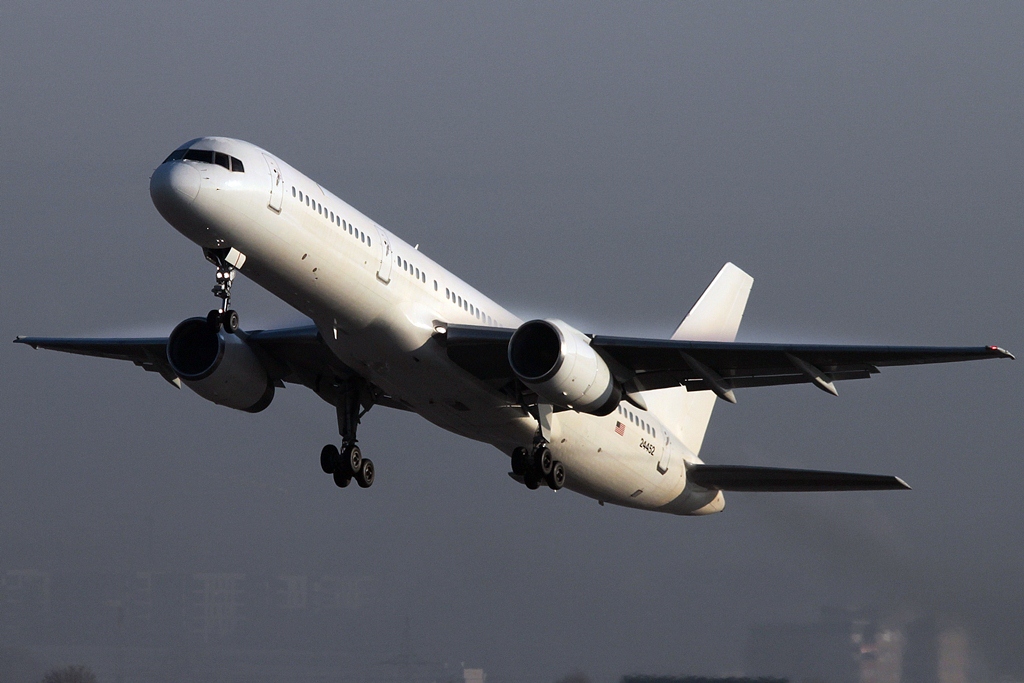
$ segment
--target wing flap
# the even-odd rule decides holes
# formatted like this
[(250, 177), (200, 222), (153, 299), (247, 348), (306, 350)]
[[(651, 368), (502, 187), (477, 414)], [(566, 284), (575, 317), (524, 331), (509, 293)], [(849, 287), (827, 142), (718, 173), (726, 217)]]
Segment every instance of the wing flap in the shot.
[(767, 467), (699, 464), (688, 468), (688, 477), (695, 483), (710, 490), (759, 492), (797, 492), (875, 490), (909, 490), (910, 486), (897, 476)]

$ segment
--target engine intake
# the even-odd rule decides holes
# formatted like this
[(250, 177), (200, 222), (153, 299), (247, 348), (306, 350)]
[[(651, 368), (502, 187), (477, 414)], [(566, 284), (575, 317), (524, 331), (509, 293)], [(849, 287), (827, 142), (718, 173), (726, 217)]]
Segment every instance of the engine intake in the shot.
[(508, 360), (513, 371), (520, 380), (543, 399), (556, 405), (595, 415), (606, 415), (613, 412), (622, 399), (622, 388), (616, 383), (606, 363), (590, 344), (589, 337), (560, 320), (551, 319), (529, 321), (520, 326), (509, 341)]
[(167, 359), (172, 369), (189, 388), (204, 398), (217, 404), (252, 413), (260, 412), (272, 402), (275, 388), (263, 364), (245, 341), (235, 334), (226, 334), (211, 327), (205, 318), (191, 318), (181, 322), (172, 332), (167, 343)]

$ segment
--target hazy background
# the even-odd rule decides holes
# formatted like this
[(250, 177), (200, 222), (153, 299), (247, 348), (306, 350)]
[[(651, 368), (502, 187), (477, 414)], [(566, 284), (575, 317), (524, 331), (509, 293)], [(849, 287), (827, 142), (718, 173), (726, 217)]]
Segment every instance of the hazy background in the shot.
[[(213, 271), (199, 250), (159, 218), (148, 197), (149, 173), (177, 145), (199, 135), (232, 135), (264, 146), (520, 315), (554, 314), (589, 332), (667, 335), (724, 262), (731, 259), (756, 278), (740, 339), (915, 344), (996, 344), (1024, 353), (1020, 313), (1024, 206), (1024, 7), (1018, 3), (822, 4), (714, 3), (395, 3), (330, 7), (315, 3), (13, 3), (0, 8), (0, 337), (169, 331), (177, 321), (210, 309)], [(571, 493), (531, 492), (507, 478), (507, 461), (491, 448), (448, 435), (415, 416), (377, 407), (363, 422), (360, 444), (378, 467), (372, 490), (339, 490), (318, 470), (318, 449), (337, 435), (333, 409), (302, 388), (289, 388), (257, 417), (216, 407), (128, 364), (47, 353), (0, 344), (0, 570), (323, 572), (369, 577), (375, 616), (336, 636), (338, 650), (381, 661), (397, 651), (396, 633), (406, 622), (423, 657), (481, 667), (499, 681), (551, 681), (577, 668), (604, 683), (628, 672), (725, 674), (743, 672), (747, 628), (756, 622), (812, 620), (823, 605), (941, 612), (965, 622), (990, 674), (1024, 677), (1020, 632), (1024, 628), (1021, 364), (998, 362), (887, 370), (870, 381), (843, 383), (837, 400), (807, 386), (739, 391), (738, 406), (718, 405), (701, 455), (708, 461), (896, 473), (915, 487), (912, 492), (785, 495), (729, 494), (725, 513), (693, 520), (605, 507)], [(295, 322), (300, 316), (242, 278), (233, 299), (247, 327)]]

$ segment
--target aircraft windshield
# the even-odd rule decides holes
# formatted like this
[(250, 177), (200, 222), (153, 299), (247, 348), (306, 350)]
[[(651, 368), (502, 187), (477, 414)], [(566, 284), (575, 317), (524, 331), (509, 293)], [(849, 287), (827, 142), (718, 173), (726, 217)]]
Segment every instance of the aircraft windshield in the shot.
[(226, 169), (235, 172), (244, 172), (244, 167), (241, 161), (236, 158), (223, 153), (210, 150), (188, 149), (178, 149), (173, 152), (165, 159), (163, 163), (167, 163), (172, 161), (187, 160), (220, 165)]

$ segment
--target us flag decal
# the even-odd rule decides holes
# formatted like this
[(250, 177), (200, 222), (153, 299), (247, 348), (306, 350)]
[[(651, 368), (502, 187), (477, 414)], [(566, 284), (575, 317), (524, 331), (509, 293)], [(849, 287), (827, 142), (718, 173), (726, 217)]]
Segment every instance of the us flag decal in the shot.
[(618, 435), (623, 436), (625, 429), (625, 424), (618, 421), (616, 423), (615, 431)]

